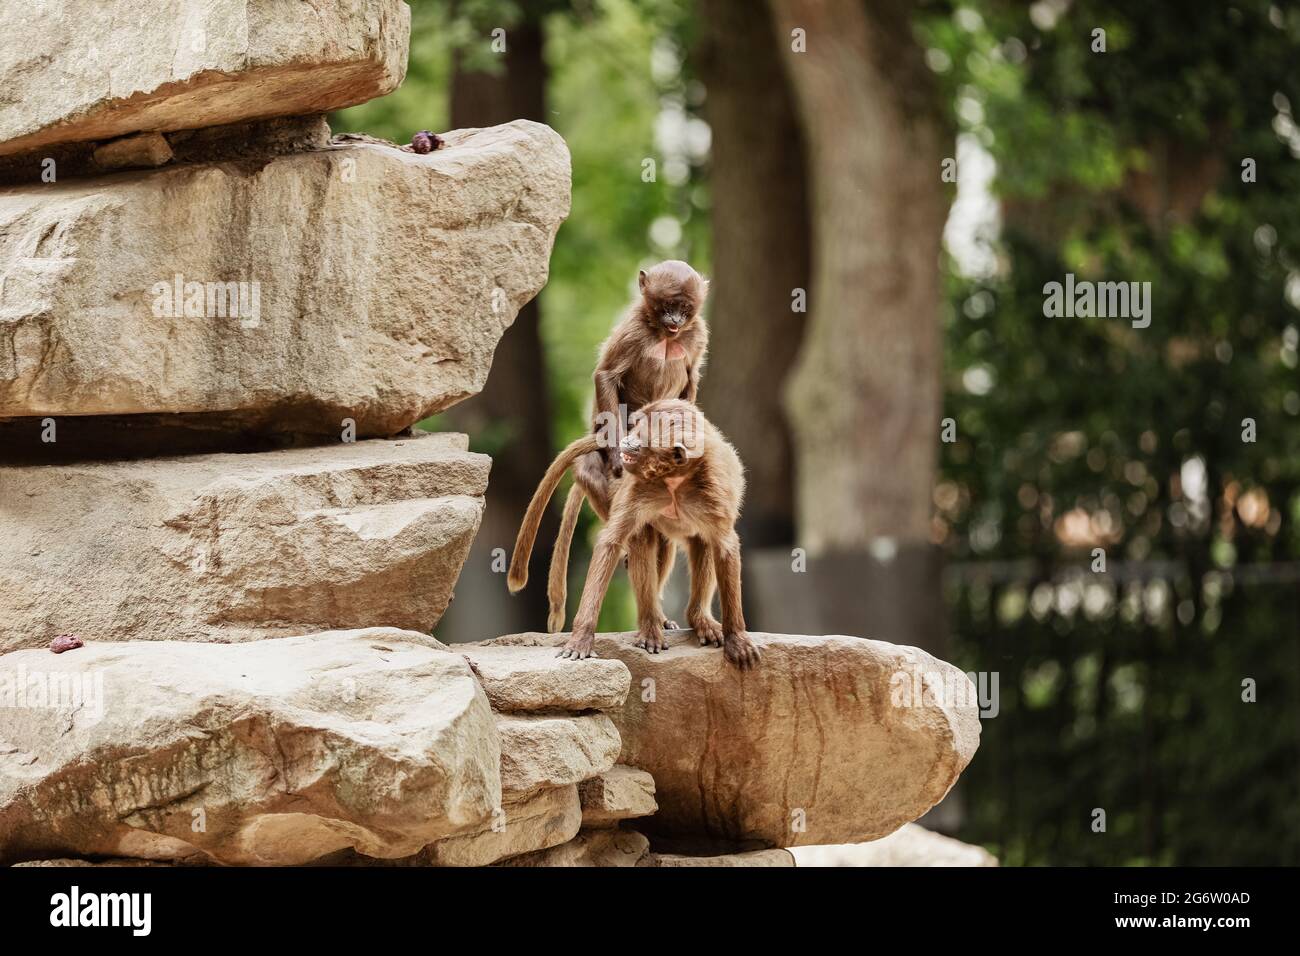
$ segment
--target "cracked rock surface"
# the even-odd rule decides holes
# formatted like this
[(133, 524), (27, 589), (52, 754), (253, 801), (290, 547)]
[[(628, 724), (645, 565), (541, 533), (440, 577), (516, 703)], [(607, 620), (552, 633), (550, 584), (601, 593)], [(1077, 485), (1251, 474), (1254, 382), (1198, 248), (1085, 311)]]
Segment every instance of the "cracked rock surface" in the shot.
[(545, 286), (554, 236), (569, 209), (569, 153), (562, 139), (547, 126), (520, 120), (500, 127), (446, 133), (447, 147), (423, 156), (378, 143), (358, 142), (252, 160), (172, 165), (153, 170), (14, 187), (0, 191), (0, 418), (165, 415), (169, 424), (256, 434), (307, 435), (335, 441), (350, 428), (358, 438), (388, 436), (481, 390), (495, 348), (521, 307)]
[(501, 805), (498, 739), (488, 701), (464, 659), (416, 633), (378, 628), (225, 645), (175, 642), (95, 643), (56, 658), (42, 649), (0, 656), (0, 699), (22, 694), (21, 706), (6, 707), (0, 748), (0, 864), (65, 856), (123, 857), (170, 860), (198, 857), (216, 863), (282, 865), (305, 863), (347, 847), (379, 859), (407, 856), (442, 837), (476, 825)]
[(268, 3), (263, 0), (42, 0), (38, 3), (6, 3), (4, 29), (0, 31), (0, 84), (8, 94), (0, 101), (0, 155), (43, 149), (61, 143), (108, 139), (137, 132), (190, 129), (264, 117), (324, 112), (367, 101), (396, 89), (406, 73), (411, 11), (402, 0), (315, 0), (311, 3)]
[(419, 437), (355, 442), (251, 454), (229, 454), (0, 468), (0, 569), (0, 651), (45, 646), (58, 634), (73, 633), (89, 644), (107, 641), (241, 641), (347, 627), (394, 626), (430, 632), (446, 607), (481, 518), (490, 461), (468, 451), (465, 435), (419, 433)]

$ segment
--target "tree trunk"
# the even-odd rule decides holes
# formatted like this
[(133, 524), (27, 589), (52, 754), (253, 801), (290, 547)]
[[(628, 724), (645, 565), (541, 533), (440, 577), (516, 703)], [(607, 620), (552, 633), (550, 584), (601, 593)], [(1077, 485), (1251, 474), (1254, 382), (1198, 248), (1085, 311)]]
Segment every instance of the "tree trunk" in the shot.
[[(507, 592), (505, 572), (493, 571), (493, 550), (504, 549), (507, 559), (528, 501), (552, 457), (551, 422), (540, 333), (538, 301), (534, 300), (523, 307), (497, 347), (484, 391), (446, 412), (447, 427), (468, 432), (472, 443), (490, 433), (501, 438), (492, 445), (493, 462), (483, 521), (457, 585), (457, 595), (438, 627), (438, 635), (447, 641), (469, 641), (526, 630), (545, 630), (547, 611), (545, 591), (546, 569), (558, 522), (552, 513), (542, 525), (530, 572), (530, 587), (512, 599)], [(521, 118), (544, 122), (547, 72), (543, 56), (543, 32), (540, 20), (529, 18), (509, 31), (503, 71), (495, 74), (463, 70), (457, 57), (451, 84), (451, 127), (488, 127)]]
[[(940, 176), (947, 138), (934, 85), (910, 26), (911, 6), (901, 0), (769, 0), (782, 36), (781, 59), (789, 73), (799, 105), (811, 175), (814, 246), (809, 328), (786, 394), (795, 436), (798, 541), (811, 554), (868, 548), (879, 539), (891, 539), (899, 548), (928, 542), (941, 406), (940, 243), (947, 207)], [(791, 31), (805, 30), (806, 52), (791, 51)]]
[(804, 334), (805, 314), (792, 310), (792, 293), (809, 287), (811, 240), (801, 133), (789, 81), (781, 65), (782, 49), (767, 9), (748, 0), (700, 0), (704, 33), (697, 60), (707, 89), (706, 111), (713, 132), (711, 165), (713, 258), (709, 319), (711, 330), (710, 361), (701, 390), (701, 406), (739, 451), (746, 468), (747, 494), (739, 531), (747, 547), (791, 547), (794, 539), (794, 503), (792, 441), (779, 386), (789, 374)]

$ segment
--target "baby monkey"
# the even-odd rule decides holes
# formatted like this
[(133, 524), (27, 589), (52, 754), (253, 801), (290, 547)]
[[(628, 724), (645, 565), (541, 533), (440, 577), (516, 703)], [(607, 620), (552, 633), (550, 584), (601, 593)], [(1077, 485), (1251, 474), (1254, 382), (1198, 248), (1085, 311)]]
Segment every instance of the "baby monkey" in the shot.
[[(614, 480), (623, 473), (617, 445), (627, 429), (626, 416), (653, 401), (674, 398), (695, 403), (709, 336), (702, 315), (709, 282), (684, 261), (667, 260), (639, 273), (640, 298), (603, 344), (594, 374), (595, 392), (593, 431), (604, 440), (600, 448), (580, 456), (574, 467), (574, 484), (565, 503), (561, 525), (553, 550), (548, 583), (549, 631), (561, 631), (564, 625), (569, 551), (584, 497), (589, 499), (600, 520), (607, 521)], [(671, 570), (674, 550), (666, 540), (660, 540), (655, 557), (661, 589)]]
[[(685, 545), (690, 561), (691, 583), (687, 617), (702, 645), (722, 646), (726, 659), (742, 669), (754, 666), (761, 656), (746, 631), (741, 598), (741, 555), (735, 528), (744, 489), (743, 469), (735, 450), (694, 405), (680, 399), (652, 402), (629, 417), (629, 433), (620, 441), (619, 462), (626, 475), (615, 486), (607, 520), (594, 550), (572, 634), (558, 656), (574, 659), (591, 657), (599, 610), (621, 555), (626, 551), (638, 612), (637, 645), (654, 654), (665, 648), (657, 562), (660, 539)], [(597, 447), (595, 435), (573, 442), (550, 466), (529, 507), (529, 515), (540, 515), (567, 467)], [(526, 563), (537, 529), (526, 517), (515, 547), (514, 564)], [(711, 607), (715, 588), (721, 593), (722, 622), (712, 618)]]

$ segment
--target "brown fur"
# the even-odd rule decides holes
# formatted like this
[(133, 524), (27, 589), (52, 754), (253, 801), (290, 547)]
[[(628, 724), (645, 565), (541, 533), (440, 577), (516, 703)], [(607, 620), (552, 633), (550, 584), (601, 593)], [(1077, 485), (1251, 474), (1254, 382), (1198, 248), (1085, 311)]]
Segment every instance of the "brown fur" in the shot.
[[(606, 448), (580, 457), (574, 468), (575, 488), (566, 500), (565, 513), (552, 555), (548, 586), (548, 626), (553, 633), (564, 628), (568, 556), (583, 496), (588, 498), (600, 519), (605, 522), (621, 470), (618, 460), (618, 438), (626, 431), (623, 417), (656, 400), (678, 398), (694, 403), (707, 350), (708, 333), (702, 315), (709, 282), (681, 260), (668, 260), (638, 275), (641, 297), (602, 345), (594, 377), (596, 394), (593, 427), (598, 429), (618, 416), (618, 434)], [(658, 550), (661, 583), (671, 569), (673, 548), (665, 542)], [(662, 358), (665, 342), (682, 349), (684, 357), (666, 361)]]
[(551, 464), (531, 499), (518, 533), (507, 578), (509, 590), (514, 594), (526, 586), (528, 575), (528, 564), (542, 516), (549, 501), (564, 474), (578, 457), (598, 449), (598, 438), (593, 434), (577, 439), (564, 449)]
[(548, 619), (548, 631), (552, 633), (562, 631), (565, 623), (565, 598), (567, 583), (564, 579), (567, 575), (569, 551), (584, 497), (583, 489), (575, 482), (566, 499), (561, 523), (552, 554), (549, 572), (548, 593), (550, 600)]
[[(743, 468), (734, 449), (694, 406), (678, 399), (650, 403), (631, 419), (635, 423), (621, 445), (626, 474), (616, 488), (606, 526), (601, 532), (591, 561), (573, 631), (559, 656), (579, 659), (591, 656), (598, 613), (621, 554), (626, 550), (638, 608), (638, 645), (655, 654), (665, 647), (656, 566), (660, 538), (686, 545), (691, 563), (691, 595), (687, 619), (702, 644), (722, 646), (727, 660), (744, 669), (758, 663), (760, 653), (746, 632), (742, 606), (740, 542), (734, 530), (744, 492)], [(722, 622), (711, 617), (711, 605), (715, 583), (721, 594)]]

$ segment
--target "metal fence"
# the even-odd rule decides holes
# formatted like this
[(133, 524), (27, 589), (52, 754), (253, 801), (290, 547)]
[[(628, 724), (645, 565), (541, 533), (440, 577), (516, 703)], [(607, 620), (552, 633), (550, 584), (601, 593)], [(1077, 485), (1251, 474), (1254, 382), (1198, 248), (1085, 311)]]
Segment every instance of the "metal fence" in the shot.
[(983, 721), (979, 753), (963, 777), (964, 816), (958, 836), (993, 848), (1006, 865), (1300, 864), (1300, 564), (1253, 565), (1224, 570), (1178, 562), (1120, 563), (1099, 574), (1083, 567), (1044, 569), (1016, 562), (953, 565), (944, 574), (955, 661), (966, 670), (996, 675), (997, 712)]

